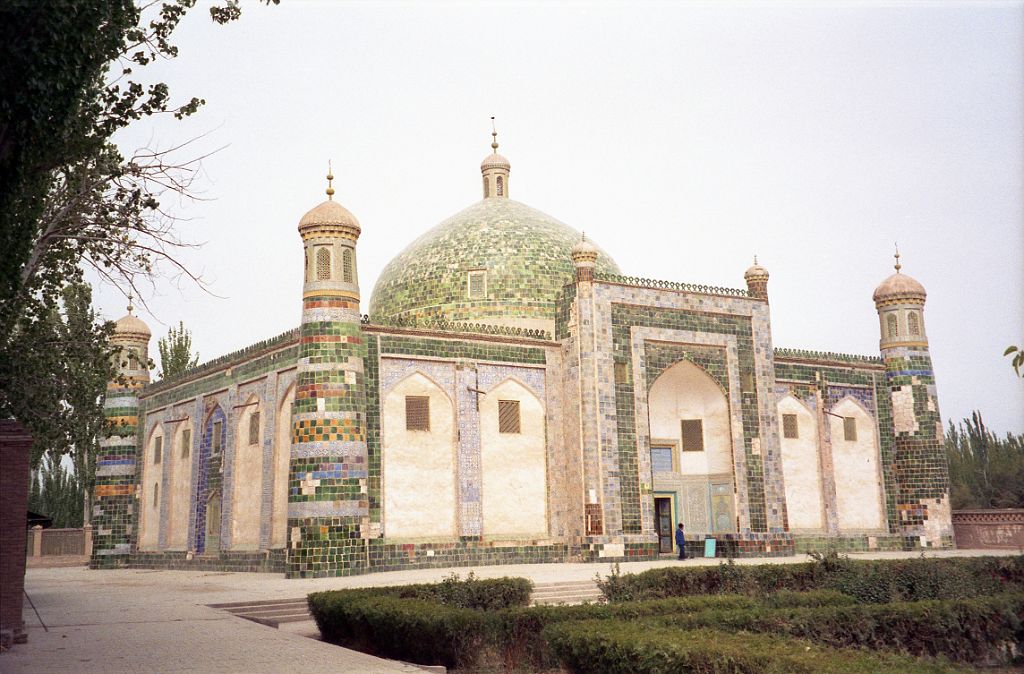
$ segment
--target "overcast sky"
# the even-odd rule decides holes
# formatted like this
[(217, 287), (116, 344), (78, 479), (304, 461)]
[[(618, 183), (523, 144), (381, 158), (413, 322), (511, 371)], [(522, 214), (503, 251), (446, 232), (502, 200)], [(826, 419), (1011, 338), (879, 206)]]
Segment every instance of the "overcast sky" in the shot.
[[(1024, 387), (1002, 355), (1008, 344), (1024, 344), (1024, 7), (1018, 3), (923, 4), (759, 4), (729, 5), (546, 3), (357, 4), (284, 0), (275, 8), (245, 2), (242, 20), (227, 26), (212, 25), (205, 6), (195, 9), (174, 35), (180, 58), (145, 69), (147, 78), (168, 83), (177, 99), (200, 95), (208, 104), (191, 120), (142, 122), (118, 138), (127, 152), (142, 145), (165, 147), (208, 132), (186, 155), (226, 146), (205, 162), (197, 186), (205, 201), (167, 204), (182, 218), (181, 233), (204, 246), (183, 257), (206, 277), (214, 297), (187, 283), (160, 280), (146, 297), (150, 311), (138, 311), (157, 337), (183, 319), (204, 361), (294, 328), (300, 318), (302, 246), (295, 227), (304, 212), (323, 200), (327, 160), (333, 159), (337, 199), (359, 217), (363, 230), (358, 249), (364, 310), (381, 267), (415, 237), (481, 197), (479, 162), (490, 149), (490, 115), (497, 116), (501, 150), (512, 162), (511, 196), (588, 233), (631, 275), (739, 287), (755, 253), (769, 270), (774, 346), (877, 355), (879, 334), (871, 292), (892, 270), (894, 241), (899, 241), (904, 269), (929, 291), (925, 313), (943, 418), (961, 419), (977, 408), (996, 432), (1024, 432)], [(110, 288), (100, 288), (96, 299), (108, 319), (123, 316), (125, 300)]]

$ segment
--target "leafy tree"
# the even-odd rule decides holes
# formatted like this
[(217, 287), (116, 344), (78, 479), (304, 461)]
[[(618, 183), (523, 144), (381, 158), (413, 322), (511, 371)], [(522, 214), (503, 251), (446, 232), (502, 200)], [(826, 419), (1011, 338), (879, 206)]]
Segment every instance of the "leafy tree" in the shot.
[(72, 528), (82, 526), (83, 518), (83, 486), (77, 475), (65, 467), (58, 456), (47, 454), (40, 463), (39, 467), (31, 472), (30, 494), (28, 507), (31, 511), (49, 516), (53, 521), (54, 526), (60, 528)]
[[(198, 97), (173, 105), (166, 83), (145, 85), (133, 79), (135, 71), (156, 60), (174, 58), (178, 52), (169, 37), (196, 0), (156, 0), (139, 5), (132, 0), (77, 0), (73, 3), (8, 0), (0, 5), (0, 251), (0, 416), (20, 419), (34, 436), (33, 466), (45, 451), (65, 452), (88, 444), (81, 435), (92, 428), (95, 407), (88, 403), (97, 363), (109, 359), (110, 326), (91, 318), (68, 329), (66, 288), (83, 282), (83, 267), (90, 267), (101, 277), (125, 289), (157, 273), (162, 263), (198, 281), (174, 256), (184, 244), (175, 235), (173, 218), (159, 207), (163, 193), (186, 196), (200, 157), (178, 162), (173, 158), (186, 144), (165, 152), (142, 149), (125, 158), (112, 140), (113, 133), (146, 116), (169, 113), (180, 119), (195, 112), (204, 103)], [(211, 8), (212, 20), (222, 24), (238, 18), (241, 9), (235, 0)], [(84, 412), (88, 421), (72, 418)]]
[(954, 426), (950, 419), (945, 444), (949, 465), (953, 508), (1001, 508), (1024, 507), (1024, 435), (1007, 434), (1005, 439), (1000, 439), (985, 426), (980, 412), (974, 411), (970, 419), (965, 418), (959, 426)]
[(183, 322), (179, 321), (179, 328), (170, 327), (167, 338), (161, 338), (158, 343), (162, 372), (158, 374), (162, 378), (172, 377), (182, 373), (198, 364), (199, 353), (192, 355), (192, 344), (190, 332), (184, 328)]

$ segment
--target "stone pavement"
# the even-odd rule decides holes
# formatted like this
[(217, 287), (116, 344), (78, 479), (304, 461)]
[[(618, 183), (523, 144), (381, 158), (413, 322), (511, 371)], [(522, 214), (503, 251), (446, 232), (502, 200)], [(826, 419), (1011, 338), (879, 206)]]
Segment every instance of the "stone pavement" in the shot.
[[(380, 659), (307, 638), (310, 629), (271, 629), (206, 605), (260, 599), (289, 599), (319, 590), (438, 581), (453, 572), (463, 577), (471, 570), (479, 577), (522, 576), (539, 583), (589, 580), (610, 572), (611, 564), (540, 564), (409, 570), (342, 578), (287, 580), (277, 574), (182, 571), (122, 570), (91, 571), (85, 568), (29, 568), (25, 587), (49, 631), (45, 631), (27, 601), (24, 614), (30, 641), (0, 656), (0, 673), (159, 672), (274, 672), (301, 671), (306, 674), (325, 672), (423, 672), (403, 663)], [(667, 566), (720, 564), (720, 559), (694, 559), (683, 562), (669, 559), (621, 564), (623, 573)], [(808, 559), (802, 555), (785, 558), (737, 560), (737, 564), (794, 563)], [(929, 557), (998, 555), (998, 551), (948, 551), (927, 553)], [(854, 558), (914, 558), (921, 553), (850, 554)]]

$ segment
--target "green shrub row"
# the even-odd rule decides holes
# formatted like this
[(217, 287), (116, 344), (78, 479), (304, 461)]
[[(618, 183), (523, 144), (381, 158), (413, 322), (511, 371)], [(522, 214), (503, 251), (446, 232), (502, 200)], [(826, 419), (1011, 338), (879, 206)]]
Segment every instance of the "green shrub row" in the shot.
[(469, 669), (481, 668), (542, 670), (559, 666), (559, 660), (546, 638), (547, 628), (563, 623), (603, 621), (616, 624), (657, 623), (677, 631), (712, 628), (734, 632), (772, 633), (790, 638), (803, 637), (825, 646), (885, 649), (916, 656), (942, 656), (962, 662), (1006, 662), (1011, 649), (1024, 646), (1024, 595), (1008, 595), (956, 601), (931, 601), (891, 604), (857, 604), (853, 598), (834, 591), (799, 593), (781, 591), (763, 598), (729, 595), (682, 597), (603, 605), (515, 607), (498, 610), (477, 610), (426, 598), (438, 593), (450, 598), (463, 596), (463, 592), (429, 586), (324, 592), (309, 595), (310, 608), (325, 641), (370, 653), (423, 664), (442, 664), (450, 668)]
[(597, 582), (606, 599), (611, 602), (711, 594), (733, 594), (761, 596), (784, 590), (800, 592), (817, 589), (832, 589), (854, 597), (859, 601), (876, 603), (938, 599), (964, 599), (1010, 591), (1024, 591), (1024, 556), (864, 561), (847, 559), (832, 555), (808, 563), (746, 566), (731, 563), (714, 566), (689, 568), (667, 567), (636, 574), (623, 575), (615, 573)]
[(738, 634), (709, 630), (686, 631), (644, 622), (580, 621), (552, 625), (545, 629), (543, 636), (562, 664), (572, 672), (600, 672), (606, 674), (672, 674), (679, 672), (745, 674), (857, 674), (883, 672), (898, 674), (959, 671), (948, 664), (924, 661), (893, 655), (830, 648), (802, 640), (759, 634)]
[(1024, 648), (1024, 594), (1007, 594), (968, 600), (945, 601), (929, 600), (908, 603), (835, 605), (826, 607), (758, 607), (741, 609), (715, 609), (693, 614), (676, 613), (663, 615), (658, 621), (679, 629), (713, 628), (733, 632), (767, 632), (809, 639), (817, 643), (834, 647), (860, 647), (875, 650), (888, 650), (917, 657), (942, 656), (954, 661), (975, 664), (1005, 664)]

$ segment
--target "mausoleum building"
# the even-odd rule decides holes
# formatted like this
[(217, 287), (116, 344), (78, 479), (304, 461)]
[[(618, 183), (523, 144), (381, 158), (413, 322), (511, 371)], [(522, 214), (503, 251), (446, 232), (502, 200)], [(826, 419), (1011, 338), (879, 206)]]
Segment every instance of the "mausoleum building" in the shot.
[(720, 556), (786, 555), (833, 546), (846, 550), (952, 547), (948, 473), (924, 316), (925, 288), (897, 268), (874, 292), (881, 338), (879, 354), (858, 356), (775, 348), (772, 338), (767, 269), (756, 262), (745, 273), (746, 290), (626, 277), (611, 256), (576, 230), (510, 197), (510, 161), (498, 153), (497, 139), (481, 165), (483, 198), (421, 235), (391, 260), (377, 281), (363, 315), (358, 260), (361, 223), (335, 199), (329, 176), (328, 199), (301, 217), (297, 232), (305, 253), (299, 327), (160, 382), (148, 383), (149, 329), (131, 313), (118, 321), (114, 341), (124, 349), (123, 378), (109, 387), (105, 406), (112, 426), (96, 463), (93, 566), (284, 571), (290, 577), (343, 575), (412, 567), (525, 562), (638, 560), (673, 553), (675, 523), (683, 522), (694, 552), (714, 537)]

